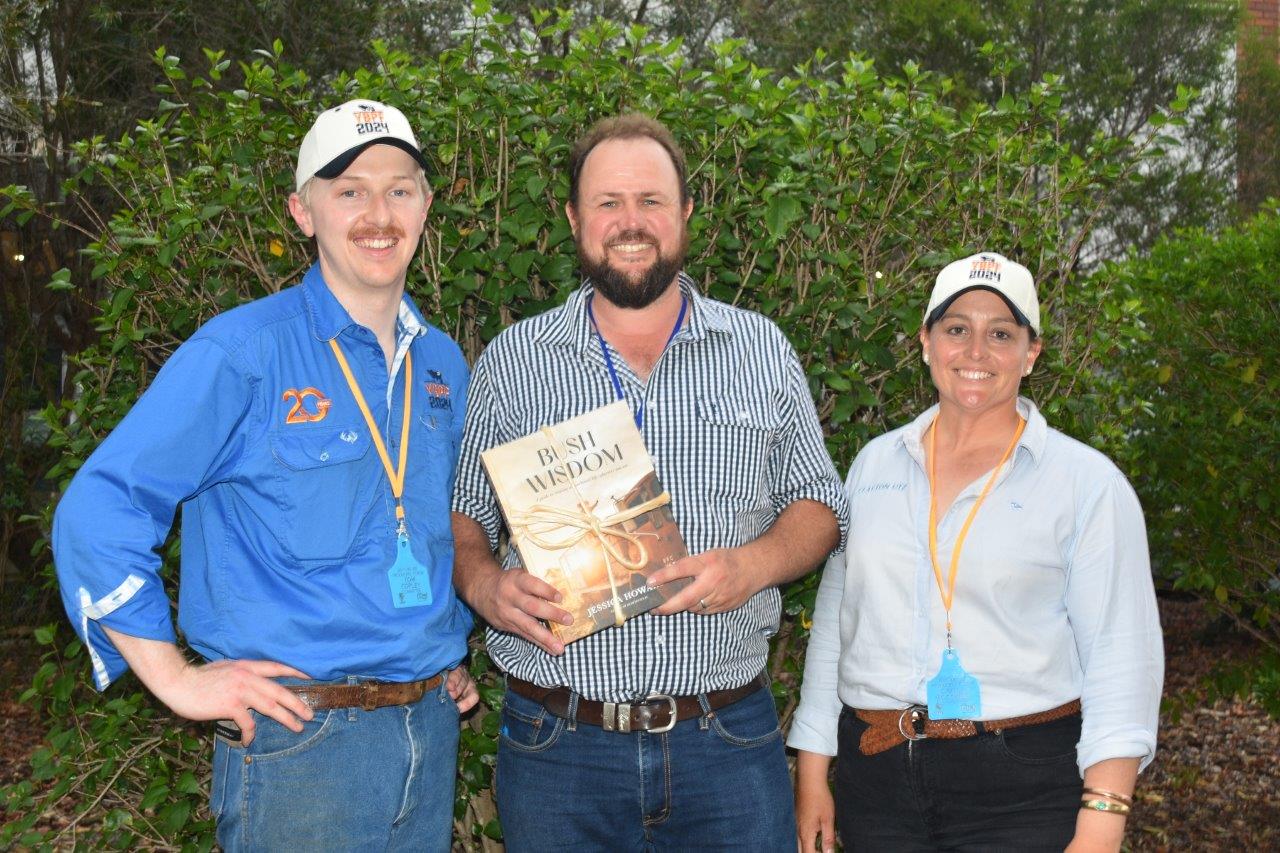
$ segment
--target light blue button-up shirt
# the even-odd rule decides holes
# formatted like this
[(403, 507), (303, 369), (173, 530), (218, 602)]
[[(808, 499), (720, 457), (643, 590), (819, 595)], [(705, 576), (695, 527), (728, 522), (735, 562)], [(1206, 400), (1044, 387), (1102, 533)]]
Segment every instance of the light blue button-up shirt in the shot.
[[(425, 322), (406, 296), (398, 318), (399, 344), (391, 369), (373, 332), (353, 320), (333, 295), (316, 264), (298, 286), (227, 312), (208, 322), (170, 358), (143, 396), (79, 471), (55, 512), (53, 548), (65, 608), (88, 648), (100, 690), (127, 668), (101, 626), (143, 638), (174, 641), (168, 598), (158, 578), (160, 548), (180, 507), (183, 531), (178, 621), (188, 643), (207, 659), (246, 658), (275, 660), (324, 680), (356, 675), (395, 681), (416, 680), (453, 666), (462, 658), (472, 618), (451, 587), (453, 552), (449, 507), (468, 387), (468, 368), (455, 342)], [(426, 606), (396, 607), (388, 574), (396, 555), (396, 522), (391, 487), (363, 417), (329, 346), (337, 339), (395, 461), (403, 413), (405, 354), (412, 353), (410, 448), (404, 498), (412, 552), (428, 569), (433, 602)]]
[[(952, 613), (954, 646), (964, 667), (981, 684), (981, 719), (992, 720), (1045, 711), (1080, 697), (1084, 725), (1076, 753), (1081, 770), (1110, 757), (1139, 757), (1144, 767), (1154, 754), (1163, 671), (1163, 649), (1141, 506), (1124, 476), (1105, 456), (1049, 427), (1032, 402), (1020, 397), (1016, 406), (1028, 423), (1010, 463), (1005, 466), (978, 513), (963, 546)], [(937, 673), (945, 640), (945, 617), (929, 554), (929, 485), (922, 437), (938, 412), (936, 405), (910, 424), (871, 441), (857, 457), (845, 481), (852, 513), (847, 550), (828, 561), (817, 597), (800, 703), (787, 744), (824, 755), (835, 755), (840, 705), (873, 711), (926, 704), (926, 682)], [(989, 475), (985, 474), (962, 491), (938, 523), (938, 559), (946, 573), (955, 539)]]

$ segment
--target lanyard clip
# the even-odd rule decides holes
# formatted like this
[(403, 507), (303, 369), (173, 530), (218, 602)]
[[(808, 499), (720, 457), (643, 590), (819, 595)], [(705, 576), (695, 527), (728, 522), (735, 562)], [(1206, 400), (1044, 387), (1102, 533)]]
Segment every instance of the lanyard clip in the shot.
[(407, 542), (409, 538), (406, 521), (404, 517), (401, 517), (398, 521), (396, 534), (399, 540), (403, 542)]

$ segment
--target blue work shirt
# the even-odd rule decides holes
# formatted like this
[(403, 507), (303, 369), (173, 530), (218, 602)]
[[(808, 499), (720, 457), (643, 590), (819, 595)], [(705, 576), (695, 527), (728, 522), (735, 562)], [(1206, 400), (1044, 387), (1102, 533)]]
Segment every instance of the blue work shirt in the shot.
[[(463, 658), (472, 618), (451, 587), (453, 548), (449, 512), (469, 377), (457, 343), (424, 320), (406, 296), (399, 311), (399, 346), (391, 370), (373, 332), (355, 322), (330, 291), (317, 263), (297, 286), (222, 314), (208, 322), (169, 359), (139, 401), (78, 472), (54, 514), (53, 548), (65, 608), (90, 652), (99, 690), (128, 668), (100, 625), (137, 637), (174, 642), (169, 600), (158, 577), (160, 548), (181, 505), (183, 534), (178, 622), (188, 643), (207, 659), (263, 659), (283, 662), (323, 681), (353, 675), (396, 681), (421, 679), (455, 665)], [(402, 424), (405, 352), (412, 353), (410, 444), (403, 500), (413, 555), (429, 569), (431, 604), (396, 608), (388, 575), (397, 553), (395, 506), (391, 486), (363, 417), (328, 343), (337, 338), (396, 465)]]

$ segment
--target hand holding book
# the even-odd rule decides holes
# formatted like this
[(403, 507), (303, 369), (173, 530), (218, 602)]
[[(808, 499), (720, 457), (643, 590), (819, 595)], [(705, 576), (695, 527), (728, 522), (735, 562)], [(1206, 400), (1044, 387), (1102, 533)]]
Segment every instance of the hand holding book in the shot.
[[(557, 656), (564, 653), (564, 642), (543, 623), (571, 626), (573, 616), (558, 605), (563, 597), (556, 589), (541, 579), (521, 568), (503, 571), (494, 564), (494, 573), (488, 575), (481, 588), (473, 588), (471, 603), (490, 626), (498, 630), (522, 636), (548, 653)], [(487, 549), (487, 538), (483, 544)]]
[[(512, 543), (526, 569), (546, 584), (534, 587), (527, 578), (494, 580), (508, 593), (507, 600), (521, 603), (522, 613), (510, 613), (518, 633), (537, 641), (539, 634), (524, 623), (537, 613), (572, 614), (572, 619), (548, 619), (549, 632), (565, 643), (620, 624), (661, 604), (690, 582), (682, 579), (661, 588), (650, 581), (651, 574), (687, 555), (674, 519), (669, 496), (659, 482), (641, 436), (625, 403), (617, 402), (482, 452), (481, 457), (507, 521)], [(544, 599), (541, 603), (520, 599), (511, 588), (522, 584), (524, 593)], [(539, 642), (549, 652), (558, 647)], [(558, 597), (545, 594), (554, 587)]]
[(705, 614), (726, 612), (740, 607), (754, 594), (769, 584), (768, 580), (759, 578), (753, 568), (759, 565), (758, 561), (748, 559), (744, 552), (751, 546), (740, 548), (715, 549), (693, 556), (687, 556), (654, 572), (650, 579), (651, 584), (659, 585), (683, 578), (689, 578), (692, 582), (653, 611), (659, 615), (670, 615), (684, 611)]

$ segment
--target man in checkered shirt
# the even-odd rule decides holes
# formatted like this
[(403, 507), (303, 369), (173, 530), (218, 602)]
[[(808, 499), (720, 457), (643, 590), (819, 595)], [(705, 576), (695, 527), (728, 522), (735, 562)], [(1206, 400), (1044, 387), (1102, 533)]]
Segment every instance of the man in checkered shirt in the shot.
[[(849, 514), (797, 356), (777, 326), (758, 314), (704, 298), (683, 270), (691, 211), (684, 156), (665, 126), (645, 116), (627, 115), (598, 122), (576, 145), (571, 156), (568, 216), (585, 282), (561, 307), (513, 325), (491, 343), (475, 365), (454, 497), (455, 583), (462, 597), (488, 622), (487, 651), (508, 676), (497, 763), (497, 802), (508, 850), (681, 850), (720, 847), (775, 851), (794, 846), (794, 814), (781, 734), (766, 669), (769, 638), (779, 626), (780, 584), (806, 574), (840, 547)], [(653, 574), (653, 584), (689, 577), (692, 581), (660, 608), (565, 646), (542, 623), (571, 621), (555, 589), (522, 569), (513, 550), (501, 566), (494, 557), (503, 518), (479, 460), (482, 451), (623, 398), (633, 411), (691, 555)]]

